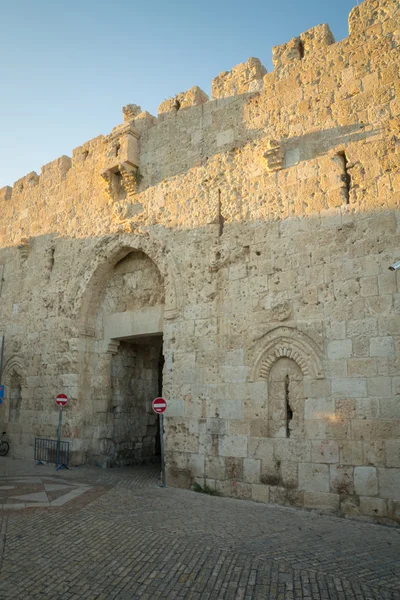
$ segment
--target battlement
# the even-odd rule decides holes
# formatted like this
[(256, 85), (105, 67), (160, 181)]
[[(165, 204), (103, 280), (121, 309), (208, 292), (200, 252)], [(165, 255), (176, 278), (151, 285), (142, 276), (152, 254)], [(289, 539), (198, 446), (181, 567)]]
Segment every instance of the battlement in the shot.
[(400, 10), (398, 0), (366, 0), (351, 11), (349, 18), (349, 37), (336, 43), (328, 24), (324, 24), (311, 28), (293, 39), (272, 49), (274, 70), (269, 74), (258, 58), (251, 58), (228, 71), (223, 72), (212, 80), (211, 98), (197, 86), (164, 101), (159, 106), (157, 118), (133, 103), (123, 107), (124, 124), (118, 126), (107, 136), (99, 136), (74, 149), (71, 158), (64, 156), (44, 166), (40, 175), (33, 172), (18, 180), (11, 188), (7, 186), (0, 191), (0, 201), (9, 201), (13, 196), (22, 194), (26, 190), (39, 184), (41, 179), (54, 182), (63, 180), (70, 169), (81, 169), (90, 162), (85, 159), (94, 152), (102, 154), (100, 173), (120, 171), (119, 164), (140, 167), (140, 137), (166, 121), (173, 123), (173, 117), (190, 109), (228, 98), (235, 98), (263, 91), (267, 98), (281, 98), (283, 103), (291, 104), (293, 91), (298, 99), (303, 96), (302, 88), (312, 83), (319, 89), (338, 87), (342, 89), (344, 99), (356, 93), (357, 89), (356, 79), (365, 80), (365, 88), (371, 68), (368, 63), (368, 44), (378, 44), (382, 55), (400, 46)]

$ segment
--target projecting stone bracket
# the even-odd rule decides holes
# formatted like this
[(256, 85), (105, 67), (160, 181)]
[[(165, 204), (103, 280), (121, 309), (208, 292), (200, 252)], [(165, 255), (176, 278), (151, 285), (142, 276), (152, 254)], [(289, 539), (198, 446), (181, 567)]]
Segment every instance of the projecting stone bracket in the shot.
[(138, 186), (141, 178), (139, 170), (139, 134), (134, 128), (132, 124), (128, 123), (117, 128), (106, 140), (105, 167), (101, 174), (106, 184), (106, 193), (112, 201), (120, 200), (124, 197), (132, 197), (136, 195)]
[(128, 197), (132, 197), (136, 195), (138, 186), (140, 179), (139, 167), (128, 163), (122, 163), (117, 165), (114, 169), (108, 169), (102, 172), (101, 174), (106, 183), (106, 192), (110, 199), (114, 201), (119, 199), (120, 195), (122, 189)]
[(21, 240), (19, 244), (18, 243), (18, 247), (22, 260), (26, 260), (28, 258), (30, 250), (30, 241), (28, 238), (24, 237), (25, 238), (21, 238)]
[(280, 144), (277, 140), (270, 140), (268, 143), (268, 148), (263, 154), (263, 156), (266, 160), (267, 164), (267, 168), (269, 172), (274, 172), (282, 169), (284, 162), (284, 152)]

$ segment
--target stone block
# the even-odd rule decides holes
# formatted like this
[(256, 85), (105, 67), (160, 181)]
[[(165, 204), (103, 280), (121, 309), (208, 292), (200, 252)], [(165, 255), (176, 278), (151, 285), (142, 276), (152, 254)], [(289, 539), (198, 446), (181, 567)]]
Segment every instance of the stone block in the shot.
[(158, 114), (161, 121), (167, 112), (168, 113), (172, 112), (174, 114), (181, 110), (203, 104), (208, 101), (208, 95), (197, 86), (194, 86), (185, 92), (177, 94), (174, 98), (167, 99), (160, 104), (158, 110)]
[(224, 436), (220, 436), (219, 441), (219, 452), (220, 456), (231, 457), (247, 457), (247, 436), (241, 435), (234, 436), (226, 435)]
[(364, 497), (360, 496), (360, 510), (361, 514), (374, 517), (387, 517), (387, 501), (383, 499), (379, 498), (369, 497)]
[(329, 478), (329, 465), (321, 464), (316, 465), (308, 463), (300, 463), (298, 468), (299, 480), (299, 489), (302, 490), (312, 492), (324, 492), (328, 493), (330, 485)]
[(396, 280), (392, 272), (387, 272), (389, 273), (380, 274), (378, 277), (379, 293), (380, 295), (391, 294), (395, 293), (397, 291)]
[(326, 324), (326, 335), (327, 339), (332, 340), (344, 340), (346, 337), (346, 321), (331, 321)]
[(270, 503), (280, 505), (285, 505), (287, 502), (287, 496), (288, 492), (285, 488), (277, 486), (270, 486), (269, 495), (269, 499)]
[(364, 496), (374, 496), (378, 494), (378, 480), (377, 471), (375, 467), (355, 467), (354, 474), (354, 481), (355, 491), (357, 495)]
[(261, 465), (261, 461), (256, 459), (244, 459), (243, 464), (244, 471), (243, 476), (244, 481), (248, 483), (260, 483)]
[(384, 398), (380, 399), (379, 404), (380, 409), (379, 411), (379, 415), (381, 419), (386, 419), (390, 420), (392, 419), (396, 420), (400, 420), (400, 399), (398, 396), (394, 398)]
[(354, 517), (358, 516), (360, 512), (359, 505), (359, 498), (356, 496), (340, 496), (340, 511), (345, 515), (349, 516)]
[(231, 420), (227, 421), (228, 427), (228, 431), (226, 432), (230, 435), (245, 435), (247, 438), (249, 435), (249, 422), (245, 419), (242, 419), (238, 420)]
[(360, 279), (360, 290), (361, 296), (365, 297), (370, 296), (378, 296), (378, 281), (376, 276), (372, 276), (370, 277), (365, 277)]
[(268, 437), (268, 422), (265, 420), (256, 419), (250, 421), (250, 436), (259, 438), (260, 437)]
[(250, 500), (252, 497), (252, 485), (250, 484), (234, 481), (216, 481), (216, 490), (223, 495), (226, 496), (238, 499), (246, 500)]
[(0, 201), (6, 201), (11, 199), (12, 193), (12, 189), (10, 186), (6, 186), (0, 189)]
[(366, 397), (367, 393), (367, 383), (365, 378), (350, 379), (350, 378), (342, 379), (344, 378), (337, 378), (332, 380), (332, 394), (339, 396), (352, 397), (359, 398)]
[(266, 73), (266, 69), (257, 58), (250, 57), (246, 63), (242, 63), (234, 67), (231, 71), (222, 73), (212, 81), (212, 99), (223, 98), (240, 94), (247, 93), (251, 84), (262, 79)]
[(338, 465), (330, 465), (330, 488), (331, 492), (341, 495), (354, 495), (354, 468), (346, 465), (336, 464)]
[(392, 395), (392, 378), (380, 376), (370, 377), (367, 380), (367, 384), (368, 396), (377, 397), (377, 398), (384, 397), (388, 397)]
[(304, 496), (304, 505), (309, 508), (317, 509), (325, 511), (334, 512), (339, 510), (339, 494), (316, 492), (311, 492), (305, 491)]
[(335, 409), (333, 400), (324, 398), (315, 399), (313, 398), (306, 398), (305, 403), (305, 420), (326, 420), (334, 416), (335, 412)]
[(352, 358), (347, 361), (347, 371), (349, 377), (370, 377), (377, 374), (377, 362), (375, 358)]
[(311, 451), (311, 458), (312, 462), (317, 463), (339, 463), (339, 447), (337, 442), (333, 441), (321, 441), (319, 442), (312, 442)]
[(219, 480), (225, 480), (226, 476), (226, 467), (225, 458), (220, 456), (206, 456), (205, 461), (205, 474), (207, 478)]
[(248, 384), (248, 392), (250, 400), (254, 402), (259, 402), (263, 403), (267, 400), (268, 396), (268, 389), (266, 381), (262, 381), (258, 382), (252, 382)]
[(257, 484), (253, 484), (252, 487), (252, 498), (255, 502), (268, 503), (269, 501), (269, 486), (267, 485)]
[(327, 433), (329, 425), (328, 421), (324, 420), (307, 420), (304, 424), (305, 440), (325, 440), (327, 437)]
[(296, 489), (298, 486), (298, 466), (297, 462), (282, 461), (279, 466), (280, 474), (280, 479), (283, 487), (287, 489)]
[(320, 380), (314, 379), (306, 379), (304, 382), (304, 394), (307, 399), (321, 399), (325, 398), (331, 394), (331, 381), (327, 379)]
[(380, 403), (378, 399), (374, 398), (361, 398), (355, 400), (355, 419), (374, 419), (379, 417), (380, 411)]
[(205, 471), (205, 456), (201, 454), (189, 454), (188, 459), (188, 467), (193, 476), (198, 477), (204, 477)]
[(276, 460), (292, 462), (294, 461), (301, 462), (309, 462), (311, 459), (311, 443), (308, 441), (289, 439), (274, 439), (274, 453)]
[(396, 468), (378, 468), (379, 480), (379, 495), (384, 498), (396, 501), (400, 501), (400, 469)]
[(231, 457), (225, 457), (226, 473), (226, 478), (230, 480), (239, 481), (243, 481), (243, 458)]
[(242, 401), (240, 400), (227, 399), (219, 404), (219, 417), (226, 420), (233, 419), (241, 419), (243, 415), (242, 406)]
[(389, 467), (395, 467), (400, 468), (400, 440), (389, 440), (385, 442), (386, 450), (386, 465)]
[(218, 133), (217, 136), (216, 144), (217, 142), (217, 147), (220, 147), (233, 143), (234, 139), (235, 133), (233, 129), (231, 129)]
[(338, 360), (347, 358), (351, 357), (352, 353), (352, 339), (346, 339), (344, 340), (335, 340), (328, 342), (327, 347), (327, 352), (328, 358), (334, 360)]
[(363, 464), (370, 466), (385, 466), (385, 441), (370, 441), (368, 442), (363, 442)]
[(370, 356), (372, 357), (374, 356), (379, 357), (394, 356), (395, 350), (393, 337), (389, 336), (384, 337), (372, 337), (370, 340)]
[(248, 458), (258, 459), (265, 460), (272, 460), (274, 456), (274, 440), (265, 438), (248, 438)]

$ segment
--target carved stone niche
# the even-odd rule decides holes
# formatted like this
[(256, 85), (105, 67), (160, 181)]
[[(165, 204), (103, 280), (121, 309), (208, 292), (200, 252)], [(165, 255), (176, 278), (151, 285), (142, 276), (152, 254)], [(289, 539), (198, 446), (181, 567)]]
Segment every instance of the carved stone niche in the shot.
[(111, 200), (115, 201), (136, 195), (140, 177), (139, 170), (139, 134), (135, 129), (132, 123), (128, 122), (115, 129), (106, 139), (106, 147), (104, 168), (101, 174), (106, 183), (106, 191)]

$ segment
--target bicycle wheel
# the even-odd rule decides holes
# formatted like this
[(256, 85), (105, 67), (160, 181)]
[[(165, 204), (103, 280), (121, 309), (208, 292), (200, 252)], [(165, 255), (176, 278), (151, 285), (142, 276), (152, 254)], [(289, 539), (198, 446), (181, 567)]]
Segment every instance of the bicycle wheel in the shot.
[(2, 441), (0, 445), (0, 456), (6, 456), (9, 450), (9, 443), (5, 441)]

